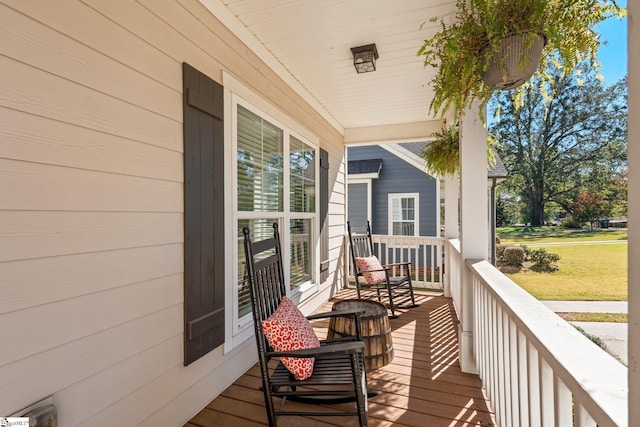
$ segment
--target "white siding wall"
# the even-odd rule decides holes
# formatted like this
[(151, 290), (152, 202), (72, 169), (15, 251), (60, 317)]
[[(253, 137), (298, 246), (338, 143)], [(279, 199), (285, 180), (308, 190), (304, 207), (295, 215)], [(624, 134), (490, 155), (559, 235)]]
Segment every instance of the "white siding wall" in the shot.
[[(48, 395), (53, 395), (61, 426), (98, 426), (117, 425), (174, 426), (183, 424), (254, 362), (255, 352), (252, 341), (224, 356), (219, 348), (188, 367), (182, 366), (183, 300), (182, 85), (181, 62), (186, 61), (219, 82), (224, 69), (320, 137), (322, 147), (330, 151), (330, 238), (331, 276), (318, 295), (325, 299), (334, 285), (342, 283), (341, 272), (336, 273), (344, 231), (345, 195), (343, 137), (288, 87), (195, 0), (150, 0), (128, 1), (90, 0), (1, 0), (0, 5), (0, 341), (4, 345), (0, 357), (0, 416), (8, 415)], [(308, 312), (322, 303), (318, 297), (304, 306)]]

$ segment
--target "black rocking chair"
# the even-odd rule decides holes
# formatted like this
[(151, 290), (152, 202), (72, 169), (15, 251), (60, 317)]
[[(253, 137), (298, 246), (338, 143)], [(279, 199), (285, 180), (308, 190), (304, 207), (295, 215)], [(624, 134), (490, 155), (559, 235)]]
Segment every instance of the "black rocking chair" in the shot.
[[(381, 265), (374, 269), (361, 269), (362, 259), (374, 257), (379, 265), (379, 259), (374, 250), (370, 225), (368, 221), (365, 229), (352, 228), (348, 220), (347, 224), (352, 262), (358, 298), (360, 299), (362, 290), (376, 290), (378, 301), (382, 303), (382, 295), (386, 293), (389, 301), (388, 306), (392, 318), (396, 318), (395, 309), (399, 307), (406, 308), (418, 307), (415, 300), (411, 276), (411, 262), (405, 262)], [(371, 274), (384, 272), (380, 280), (370, 283)]]
[[(357, 337), (320, 341), (320, 347), (282, 352), (273, 351), (262, 329), (262, 322), (270, 317), (276, 310), (286, 293), (278, 226), (274, 223), (274, 237), (252, 243), (249, 228), (243, 228), (247, 273), (251, 297), (255, 334), (262, 379), (262, 387), (268, 416), (269, 426), (276, 427), (277, 416), (358, 416), (359, 426), (368, 426), (368, 412), (366, 374), (364, 364), (364, 346), (360, 324), (360, 310), (336, 311), (308, 316), (309, 320), (340, 316), (351, 316), (356, 328)], [(303, 380), (296, 380), (281, 361), (269, 364), (272, 359), (279, 359), (283, 357), (315, 358), (313, 372), (310, 378)], [(325, 407), (323, 411), (317, 406), (311, 406), (315, 410), (303, 411), (305, 405), (295, 404), (291, 409), (286, 401), (325, 404), (352, 402), (355, 407), (350, 411), (340, 411)]]

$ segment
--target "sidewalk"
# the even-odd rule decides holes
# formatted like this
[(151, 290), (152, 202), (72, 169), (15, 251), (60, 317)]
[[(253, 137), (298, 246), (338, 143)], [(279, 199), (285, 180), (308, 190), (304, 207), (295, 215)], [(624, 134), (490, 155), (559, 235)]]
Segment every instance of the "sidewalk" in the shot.
[[(628, 323), (591, 322), (569, 322), (583, 330), (588, 334), (602, 339), (608, 352), (619, 359), (626, 365), (628, 364)], [(546, 306), (556, 313), (563, 312), (613, 313), (628, 313), (628, 306), (627, 301), (540, 301)]]
[(628, 301), (540, 301), (554, 312), (575, 312), (598, 313), (628, 313)]

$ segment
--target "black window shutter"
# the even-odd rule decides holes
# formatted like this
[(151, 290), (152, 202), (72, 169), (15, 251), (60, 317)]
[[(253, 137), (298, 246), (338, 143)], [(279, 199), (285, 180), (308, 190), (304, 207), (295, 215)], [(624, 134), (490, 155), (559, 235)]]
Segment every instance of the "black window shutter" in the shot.
[(183, 63), (184, 181), (184, 366), (188, 365), (220, 345), (224, 342), (224, 209), (224, 172), (223, 87), (188, 64)]
[(320, 279), (322, 283), (328, 278), (329, 272), (329, 226), (328, 221), (329, 191), (329, 169), (328, 152), (320, 148), (320, 225), (321, 229), (320, 236)]

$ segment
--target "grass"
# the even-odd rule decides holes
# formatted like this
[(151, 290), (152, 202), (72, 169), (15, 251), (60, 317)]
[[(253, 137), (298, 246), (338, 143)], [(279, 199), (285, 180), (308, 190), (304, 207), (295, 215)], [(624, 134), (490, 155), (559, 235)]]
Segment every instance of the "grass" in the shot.
[(558, 227), (544, 226), (513, 226), (511, 227), (498, 227), (496, 231), (501, 235), (513, 234), (532, 233), (542, 233), (550, 231), (558, 231)]
[[(497, 233), (500, 237), (502, 243), (515, 243), (528, 245), (531, 244), (555, 242), (577, 242), (600, 241), (626, 241), (628, 236), (628, 231), (624, 229), (577, 230), (558, 229), (557, 227), (536, 227), (535, 229), (531, 227), (507, 227), (497, 229)], [(531, 229), (535, 231), (523, 231), (523, 230)]]
[(590, 322), (597, 322), (620, 323), (628, 323), (628, 314), (624, 313), (563, 313), (559, 312), (558, 315), (567, 321)]
[(565, 246), (546, 246), (547, 251), (560, 254), (559, 270), (552, 273), (547, 273), (528, 271), (521, 273), (506, 274), (511, 279), (530, 293), (539, 300), (585, 300), (618, 301), (627, 300), (627, 243), (616, 243), (614, 244), (600, 244)]

